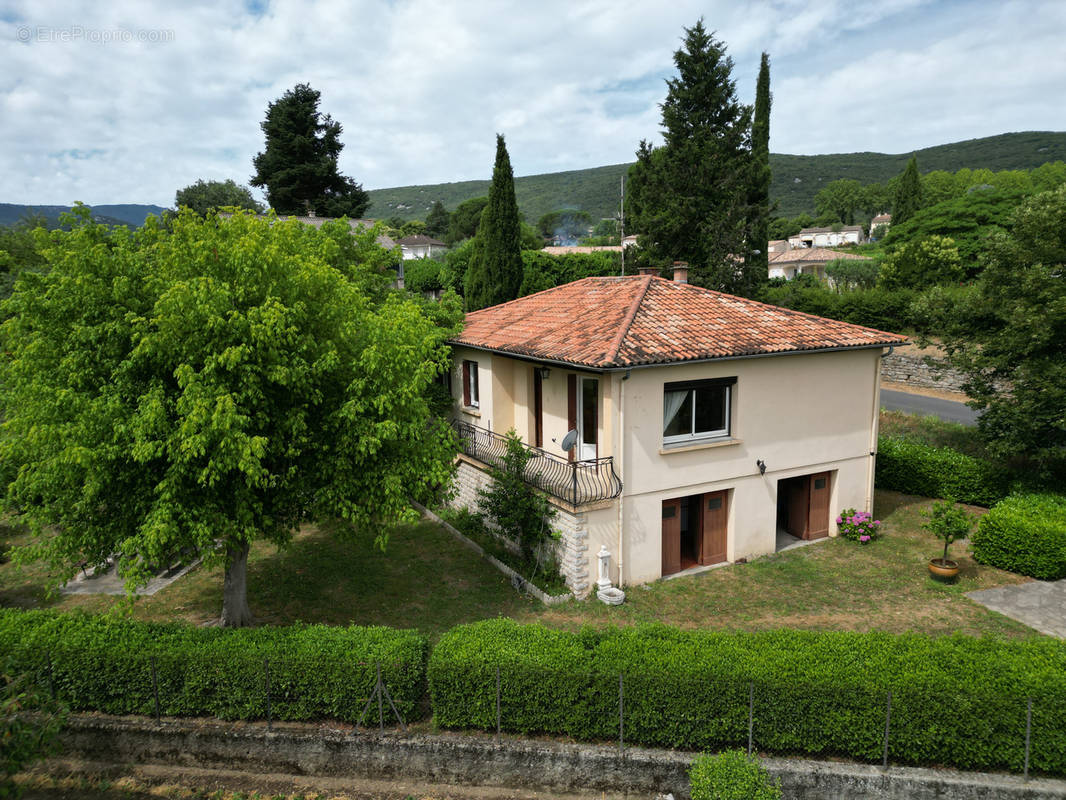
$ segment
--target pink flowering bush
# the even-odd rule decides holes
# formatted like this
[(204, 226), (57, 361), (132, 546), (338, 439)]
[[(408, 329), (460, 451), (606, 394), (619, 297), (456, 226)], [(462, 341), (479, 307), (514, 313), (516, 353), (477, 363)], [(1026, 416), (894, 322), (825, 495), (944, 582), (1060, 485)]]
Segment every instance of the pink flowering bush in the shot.
[(840, 535), (847, 539), (865, 544), (880, 537), (881, 520), (874, 520), (871, 514), (864, 511), (860, 512), (853, 509), (845, 509), (836, 519)]

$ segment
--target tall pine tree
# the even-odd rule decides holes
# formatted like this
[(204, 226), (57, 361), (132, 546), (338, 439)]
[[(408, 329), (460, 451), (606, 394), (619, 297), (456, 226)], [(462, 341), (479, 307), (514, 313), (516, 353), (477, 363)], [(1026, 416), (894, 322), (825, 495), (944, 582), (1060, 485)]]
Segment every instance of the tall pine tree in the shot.
[(752, 180), (750, 202), (750, 236), (748, 244), (747, 261), (751, 277), (760, 279), (768, 277), (768, 255), (771, 171), (769, 160), (769, 146), (771, 97), (768, 53), (763, 52), (758, 76), (752, 128)]
[(338, 171), (338, 159), (343, 146), (340, 140), (342, 125), (318, 110), (321, 93), (306, 84), (299, 84), (268, 106), (266, 117), (261, 126), (266, 138), (265, 150), (255, 156), (253, 162), (256, 172), (251, 181), (252, 186), (266, 187), (268, 203), (279, 214), (305, 214), (311, 211), (322, 217), (360, 217), (369, 205), (369, 196), (362, 186)]
[(706, 31), (701, 20), (686, 30), (683, 45), (673, 56), (679, 75), (667, 81), (668, 93), (662, 105), (663, 146), (652, 149), (642, 142), (637, 163), (631, 170), (627, 215), (631, 230), (638, 232), (642, 258), (656, 264), (680, 259), (690, 263), (690, 279), (700, 285), (735, 293), (748, 293), (756, 278), (744, 261), (749, 235), (749, 196), (751, 189), (751, 107), (739, 102), (732, 76), (733, 60), (725, 54), (725, 45)]
[(910, 219), (921, 207), (921, 180), (918, 170), (916, 156), (912, 156), (898, 183), (895, 194), (893, 207), (892, 224), (897, 225)]
[(483, 212), (476, 239), (475, 250), (464, 278), (466, 309), (472, 311), (518, 298), (523, 276), (523, 264), (521, 254), (521, 235), (512, 169), (503, 136), (497, 134), (496, 160), (489, 192), (489, 201)]

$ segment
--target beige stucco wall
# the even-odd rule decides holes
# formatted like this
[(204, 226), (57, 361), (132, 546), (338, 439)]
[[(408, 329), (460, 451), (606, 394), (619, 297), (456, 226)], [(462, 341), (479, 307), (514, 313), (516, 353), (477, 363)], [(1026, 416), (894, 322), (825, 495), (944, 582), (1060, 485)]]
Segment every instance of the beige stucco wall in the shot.
[[(774, 552), (778, 480), (827, 470), (831, 475), (830, 519), (846, 506), (869, 510), (872, 502), (873, 460), (869, 453), (876, 447), (879, 349), (857, 351), (785, 356), (634, 369), (626, 380), (621, 372), (600, 374), (599, 456), (612, 456), (624, 487), (621, 500), (624, 536), (621, 555), (623, 584), (629, 585), (655, 579), (661, 576), (661, 510), (663, 500), (725, 489), (729, 490), (728, 561)], [(731, 442), (696, 447), (664, 449), (662, 443), (663, 385), (669, 381), (736, 377), (732, 399)], [(480, 417), (461, 411), (459, 417), (501, 433), (513, 426), (526, 442), (532, 440), (532, 363), (457, 346), (454, 354), (453, 395), (462, 401), (462, 359), (478, 360), (481, 373)], [(567, 369), (554, 365), (543, 384), (544, 450), (563, 455), (558, 446), (567, 430)], [(592, 582), (596, 577), (595, 555), (603, 544), (611, 553), (611, 579), (619, 582), (618, 504), (589, 511), (586, 519), (588, 571)], [(767, 463), (765, 476), (758, 473), (757, 458)]]

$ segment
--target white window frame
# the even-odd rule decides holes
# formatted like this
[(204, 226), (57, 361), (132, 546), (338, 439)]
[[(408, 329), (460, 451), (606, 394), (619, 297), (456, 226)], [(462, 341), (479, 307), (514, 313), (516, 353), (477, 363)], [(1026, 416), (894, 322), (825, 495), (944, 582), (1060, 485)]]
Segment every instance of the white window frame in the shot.
[(470, 408), (479, 409), (479, 371), (478, 362), (470, 359), (464, 359), (463, 377), (464, 381), (463, 392), (463, 398), (469, 397), (469, 403), (464, 406)]
[(663, 391), (664, 409), (667, 392), (686, 391), (693, 394), (697, 389), (722, 388), (725, 393), (724, 413), (725, 429), (695, 432), (695, 398), (692, 396), (690, 429), (689, 433), (666, 436), (665, 431), (667, 420), (663, 421), (664, 432), (662, 441), (664, 445), (679, 445), (718, 440), (728, 440), (732, 438), (732, 396), (736, 382), (735, 378), (688, 381), (664, 384)]

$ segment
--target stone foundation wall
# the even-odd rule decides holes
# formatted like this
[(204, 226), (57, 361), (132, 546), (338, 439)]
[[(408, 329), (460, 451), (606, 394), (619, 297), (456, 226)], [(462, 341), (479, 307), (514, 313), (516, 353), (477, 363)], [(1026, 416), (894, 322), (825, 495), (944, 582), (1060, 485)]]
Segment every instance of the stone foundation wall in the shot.
[[(580, 512), (574, 512), (553, 505), (557, 512), (552, 527), (561, 534), (556, 550), (561, 572), (570, 590), (579, 598), (583, 598), (589, 594), (591, 583), (589, 576), (587, 514)], [(454, 491), (450, 505), (455, 508), (465, 507), (474, 510), (477, 506), (478, 490), (491, 485), (491, 479), (487, 473), (465, 460), (460, 459), (453, 485)]]
[(907, 384), (917, 387), (935, 389), (946, 391), (962, 392), (962, 386), (966, 379), (962, 374), (952, 369), (936, 370), (925, 363), (925, 357), (896, 352), (891, 355), (882, 358), (881, 369), (881, 380)]

